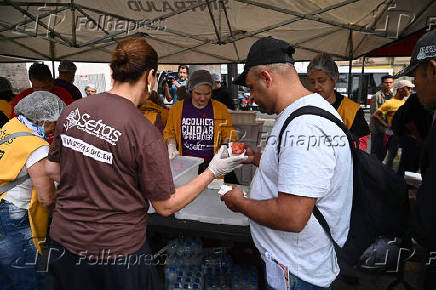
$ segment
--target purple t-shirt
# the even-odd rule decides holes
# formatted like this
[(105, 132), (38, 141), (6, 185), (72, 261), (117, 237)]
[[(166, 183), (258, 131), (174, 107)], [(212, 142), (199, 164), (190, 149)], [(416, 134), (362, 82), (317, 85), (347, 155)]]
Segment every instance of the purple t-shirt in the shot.
[(213, 158), (214, 122), (214, 116), (212, 104), (210, 101), (204, 109), (199, 109), (193, 106), (191, 98), (185, 99), (183, 106), (181, 130), (182, 154), (184, 155), (200, 157), (207, 159)]

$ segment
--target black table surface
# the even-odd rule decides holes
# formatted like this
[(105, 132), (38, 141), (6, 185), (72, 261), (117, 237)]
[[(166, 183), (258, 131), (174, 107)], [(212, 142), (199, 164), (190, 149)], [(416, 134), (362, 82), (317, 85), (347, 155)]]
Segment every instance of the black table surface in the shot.
[(174, 233), (178, 232), (188, 234), (198, 235), (210, 238), (222, 240), (229, 240), (237, 242), (252, 242), (249, 225), (243, 226), (207, 223), (191, 220), (187, 220), (177, 219), (172, 215), (168, 217), (164, 217), (157, 214), (150, 214), (147, 226), (148, 230), (165, 233), (169, 232)]

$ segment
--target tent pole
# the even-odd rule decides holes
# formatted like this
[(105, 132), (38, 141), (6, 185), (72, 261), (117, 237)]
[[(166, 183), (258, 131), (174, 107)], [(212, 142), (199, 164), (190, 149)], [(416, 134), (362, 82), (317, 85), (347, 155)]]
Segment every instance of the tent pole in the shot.
[(368, 82), (366, 81), (365, 83), (364, 79), (364, 74), (365, 60), (365, 56), (362, 57), (362, 61), (361, 74), (359, 80), (359, 94), (358, 98), (359, 102), (358, 103), (363, 101), (366, 103), (367, 96), (365, 97), (364, 98), (364, 93), (368, 91), (366, 89), (365, 91), (363, 87), (366, 82), (367, 86), (368, 86)]
[[(50, 59), (52, 63), (53, 79), (55, 79), (56, 78), (55, 73), (54, 63), (55, 53), (55, 49), (54, 44), (53, 42), (49, 42), (49, 53)], [(54, 36), (52, 32), (50, 32), (49, 35), (50, 38), (54, 38)]]
[(349, 65), (348, 78), (348, 86), (347, 90), (348, 98), (353, 99), (351, 95), (352, 93), (352, 58), (349, 58), (349, 62), (348, 67)]
[(238, 100), (238, 86), (233, 84), (233, 80), (238, 76), (238, 64), (236, 63), (230, 63), (232, 64), (227, 64), (227, 81), (226, 79), (227, 84), (227, 88), (230, 90), (232, 98), (232, 102), (234, 100)]
[(353, 97), (355, 96), (351, 97), (353, 87), (352, 86), (352, 81), (353, 79), (352, 74), (352, 70), (353, 52), (353, 42), (352, 35), (353, 37), (353, 32), (350, 28), (349, 35), (348, 44), (349, 54), (349, 62), (348, 81), (348, 88), (347, 90), (348, 98), (352, 99), (356, 99)]
[(53, 78), (55, 79), (56, 78), (55, 71), (54, 61), (53, 58), (51, 62), (52, 64)]

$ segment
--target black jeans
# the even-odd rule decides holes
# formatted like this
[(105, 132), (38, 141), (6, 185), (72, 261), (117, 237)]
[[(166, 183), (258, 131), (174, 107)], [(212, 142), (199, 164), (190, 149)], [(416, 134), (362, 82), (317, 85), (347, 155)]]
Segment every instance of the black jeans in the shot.
[(401, 138), (397, 135), (392, 135), (389, 139), (387, 145), (387, 160), (386, 165), (391, 168), (393, 168), (393, 162), (394, 160), (397, 155), (399, 147), (399, 138)]
[(112, 257), (103, 259), (95, 257), (93, 258), (76, 255), (70, 252), (57, 242), (52, 241), (49, 250), (49, 269), (46, 281), (46, 289), (61, 290), (129, 290), (160, 289), (158, 274), (154, 266), (151, 251), (146, 243), (136, 252), (127, 256), (116, 258)]
[(384, 137), (384, 133), (378, 133), (376, 134), (371, 134), (371, 154), (376, 156), (378, 160), (383, 161), (386, 155), (387, 151), (383, 144)]

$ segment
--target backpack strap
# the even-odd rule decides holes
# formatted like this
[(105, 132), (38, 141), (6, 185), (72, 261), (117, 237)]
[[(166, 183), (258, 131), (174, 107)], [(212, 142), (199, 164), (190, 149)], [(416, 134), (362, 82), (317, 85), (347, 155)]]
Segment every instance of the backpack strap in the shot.
[[(278, 139), (278, 159), (280, 154), (282, 139), (282, 137), (290, 122), (297, 117), (304, 115), (313, 115), (322, 117), (329, 120), (337, 125), (344, 133), (347, 137), (353, 158), (353, 177), (354, 181), (353, 183), (354, 193), (355, 195), (358, 189), (357, 182), (357, 161), (358, 163), (357, 154), (357, 149), (355, 145), (353, 136), (343, 122), (331, 113), (325, 110), (315, 106), (308, 105), (300, 108), (291, 113), (285, 121), (280, 131)], [(322, 213), (320, 211), (316, 205), (315, 205), (313, 209), (313, 214), (328, 236), (332, 242), (334, 246), (337, 253), (340, 248), (332, 236), (330, 228)]]
[(304, 106), (291, 113), (289, 117), (285, 121), (281, 130), (278, 137), (278, 153), (280, 153), (282, 140), (282, 137), (290, 122), (297, 117), (304, 115), (314, 115), (322, 117), (327, 119), (336, 124), (344, 133), (347, 137), (353, 155), (357, 147), (354, 144), (354, 138), (351, 134), (348, 129), (342, 121), (329, 112), (325, 110), (315, 106), (311, 106), (307, 105), (309, 106)]
[(25, 181), (31, 176), (27, 173), (27, 174), (16, 179), (8, 183), (1, 186), (0, 187), (0, 195), (10, 190), (16, 186), (21, 184)]
[[(0, 195), (8, 191), (18, 185), (22, 183), (30, 177), (30, 176), (31, 175), (27, 174), (25, 175), (20, 177), (8, 183), (1, 186), (0, 187)], [(4, 138), (0, 140), (0, 145), (12, 139), (24, 136), (34, 136), (33, 134), (26, 132), (18, 132), (11, 134)]]
[(1, 145), (6, 142), (12, 139), (24, 136), (36, 136), (32, 134), (27, 132), (17, 132), (12, 134), (11, 134), (0, 140), (0, 145)]

